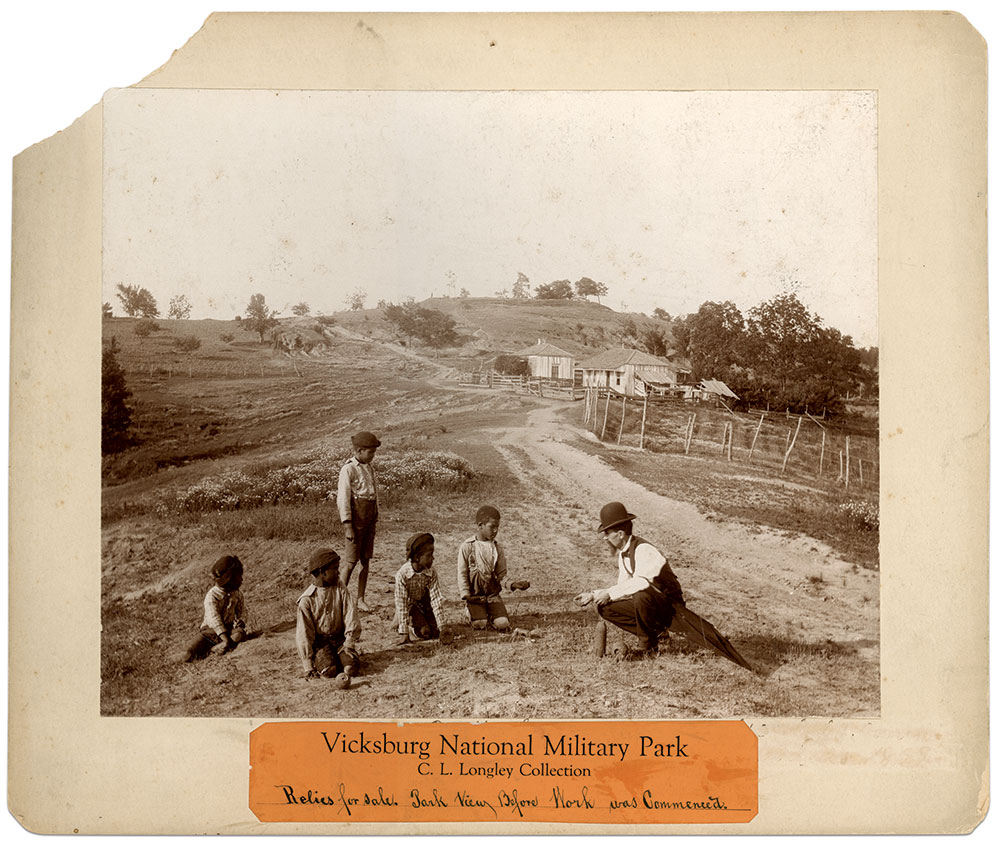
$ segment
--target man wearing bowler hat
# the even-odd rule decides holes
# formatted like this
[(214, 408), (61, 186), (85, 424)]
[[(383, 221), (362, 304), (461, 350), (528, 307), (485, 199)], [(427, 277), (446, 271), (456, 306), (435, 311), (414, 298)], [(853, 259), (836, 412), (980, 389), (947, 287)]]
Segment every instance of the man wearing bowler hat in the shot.
[(672, 624), (676, 607), (685, 605), (681, 587), (665, 558), (654, 546), (632, 533), (632, 520), (636, 518), (621, 502), (610, 502), (601, 509), (599, 531), (615, 552), (618, 566), (618, 582), (614, 586), (581, 593), (575, 600), (581, 607), (595, 602), (599, 615), (606, 621), (636, 636), (639, 642), (635, 657), (656, 654), (659, 635)]

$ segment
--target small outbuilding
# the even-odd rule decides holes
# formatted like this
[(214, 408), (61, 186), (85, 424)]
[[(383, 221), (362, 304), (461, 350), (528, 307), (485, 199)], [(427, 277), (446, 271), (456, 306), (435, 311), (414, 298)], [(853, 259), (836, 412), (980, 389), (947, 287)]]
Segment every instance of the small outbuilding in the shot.
[(525, 358), (528, 362), (530, 376), (538, 378), (568, 380), (572, 380), (574, 376), (574, 366), (575, 360), (574, 355), (540, 339), (535, 345), (514, 353), (518, 357)]

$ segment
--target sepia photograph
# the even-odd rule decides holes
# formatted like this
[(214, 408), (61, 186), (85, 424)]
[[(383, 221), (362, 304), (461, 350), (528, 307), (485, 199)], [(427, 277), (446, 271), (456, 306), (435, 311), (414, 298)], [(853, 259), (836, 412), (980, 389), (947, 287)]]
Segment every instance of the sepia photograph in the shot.
[(578, 91), (207, 90), (146, 87), (111, 90), (103, 100), (100, 709), (101, 716), (387, 719), (757, 719), (769, 717), (876, 719), (880, 716), (879, 391), (877, 160), (878, 95), (874, 90), (676, 90)]

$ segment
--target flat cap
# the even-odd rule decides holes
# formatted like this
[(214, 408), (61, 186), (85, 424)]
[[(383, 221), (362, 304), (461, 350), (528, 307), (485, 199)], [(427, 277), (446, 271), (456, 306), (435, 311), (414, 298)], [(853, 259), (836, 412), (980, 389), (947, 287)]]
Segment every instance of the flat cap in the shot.
[(358, 448), (376, 448), (382, 444), (372, 432), (365, 431), (355, 433), (351, 438), (352, 445)]
[(429, 533), (421, 532), (413, 535), (407, 540), (406, 547), (406, 553), (407, 559), (411, 560), (417, 557), (421, 549), (425, 546), (434, 544), (434, 537)]
[(339, 555), (334, 549), (325, 547), (319, 549), (313, 553), (309, 559), (308, 566), (308, 570), (310, 574), (314, 574), (318, 571), (332, 564), (339, 563), (340, 559)]

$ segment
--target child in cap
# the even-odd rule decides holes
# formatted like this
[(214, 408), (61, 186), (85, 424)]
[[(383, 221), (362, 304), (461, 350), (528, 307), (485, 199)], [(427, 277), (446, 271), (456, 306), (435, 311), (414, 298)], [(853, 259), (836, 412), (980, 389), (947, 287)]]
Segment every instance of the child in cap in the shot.
[(477, 532), (460, 545), (458, 553), (458, 567), (457, 580), (461, 597), (465, 602), (468, 616), (473, 627), (482, 630), (489, 623), (497, 630), (507, 630), (509, 626), (506, 609), (500, 595), (503, 580), (508, 572), (503, 548), (495, 539), (499, 529), (500, 512), (492, 505), (483, 505), (476, 513)]
[(361, 431), (351, 437), (354, 454), (342, 467), (339, 475), (337, 502), (340, 519), (344, 527), (346, 545), (345, 560), (342, 582), (346, 586), (356, 565), (360, 563), (357, 592), (357, 608), (367, 613), (370, 609), (365, 600), (370, 560), (373, 554), (378, 508), (377, 491), (373, 469), (371, 463), (381, 442), (372, 432)]
[(340, 557), (333, 548), (320, 548), (309, 558), (308, 566), (313, 582), (297, 600), (296, 645), (305, 677), (336, 678), (341, 686), (348, 687), (350, 677), (356, 673), (358, 664), (357, 643), (360, 638), (361, 627), (357, 617), (354, 601), (348, 589), (338, 581)]
[(442, 628), (442, 597), (437, 573), (433, 567), (434, 553), (434, 537), (428, 533), (417, 533), (410, 537), (406, 545), (407, 560), (395, 574), (395, 620), (398, 635), (397, 644), (403, 644), (410, 641), (411, 634), (416, 639), (438, 639)]
[(219, 558), (209, 571), (216, 584), (207, 592), (203, 603), (204, 614), (199, 637), (187, 650), (183, 661), (188, 662), (206, 657), (209, 652), (220, 654), (232, 649), (246, 638), (245, 607), (243, 596), (241, 592), (244, 570), (242, 562), (237, 556), (226, 555)]

